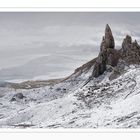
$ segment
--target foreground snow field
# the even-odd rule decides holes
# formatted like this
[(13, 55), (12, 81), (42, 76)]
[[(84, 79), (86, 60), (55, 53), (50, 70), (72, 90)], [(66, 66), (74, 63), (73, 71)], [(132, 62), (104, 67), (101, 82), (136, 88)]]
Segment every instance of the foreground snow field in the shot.
[[(131, 65), (125, 68), (125, 70), (122, 75), (117, 78), (113, 80), (109, 80), (109, 75), (113, 72), (106, 72), (102, 75), (87, 82), (84, 82), (87, 80), (91, 73), (92, 68), (84, 73), (78, 77), (74, 77), (77, 75), (72, 75), (69, 79), (62, 82), (53, 86), (49, 86), (33, 89), (24, 90), (20, 89), (15, 89), (3, 87), (0, 88), (0, 127), (3, 128), (139, 128), (140, 126), (140, 70), (140, 66), (136, 65)], [(18, 93), (23, 93), (23, 98), (19, 98), (15, 95)], [(10, 100), (14, 98), (14, 100)]]

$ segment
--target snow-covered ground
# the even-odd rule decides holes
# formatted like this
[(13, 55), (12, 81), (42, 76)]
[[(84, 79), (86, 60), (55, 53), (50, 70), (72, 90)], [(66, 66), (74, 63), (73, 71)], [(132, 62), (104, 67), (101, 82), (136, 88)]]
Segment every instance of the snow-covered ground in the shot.
[[(25, 90), (20, 89), (0, 88), (0, 127), (3, 128), (67, 128), (139, 128), (140, 126), (140, 67), (134, 65), (126, 68), (124, 73), (118, 78), (111, 81), (108, 78), (111, 73), (110, 72), (106, 72), (101, 76), (99, 78), (93, 79), (86, 84), (85, 83), (91, 73), (91, 71), (84, 73), (79, 77), (75, 79), (75, 75), (71, 76), (68, 80), (53, 86), (48, 86), (40, 88)], [(15, 97), (16, 93), (22, 93), (24, 97), (22, 99)], [(11, 100), (14, 96), (15, 100)]]

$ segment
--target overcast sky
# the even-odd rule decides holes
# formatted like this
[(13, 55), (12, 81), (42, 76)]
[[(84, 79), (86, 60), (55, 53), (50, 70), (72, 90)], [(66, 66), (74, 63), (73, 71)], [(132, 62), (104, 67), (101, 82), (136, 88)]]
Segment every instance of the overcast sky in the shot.
[[(16, 12), (6, 13), (1, 12), (0, 15), (0, 69), (15, 66), (26, 64), (26, 63), (39, 57), (45, 56), (62, 52), (68, 56), (70, 51), (78, 48), (81, 55), (85, 53), (85, 49), (89, 50), (89, 55), (87, 52), (87, 59), (91, 59), (93, 57), (97, 56), (102, 37), (104, 34), (105, 26), (108, 22), (112, 30), (115, 39), (116, 47), (121, 46), (122, 41), (126, 34), (132, 35), (133, 39), (137, 39), (139, 43), (140, 37), (139, 39), (140, 33), (140, 13), (122, 13), (118, 12), (114, 13), (110, 12), (110, 13), (101, 12), (95, 13), (97, 12), (63, 12), (36, 12), (32, 13), (27, 12), (21, 13)], [(85, 61), (87, 61), (86, 58), (85, 56)]]

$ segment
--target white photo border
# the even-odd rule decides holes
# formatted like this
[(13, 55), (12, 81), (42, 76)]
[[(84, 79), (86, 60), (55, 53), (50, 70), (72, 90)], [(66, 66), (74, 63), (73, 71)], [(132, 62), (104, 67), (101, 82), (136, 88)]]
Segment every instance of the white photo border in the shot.
[[(18, 7), (0, 7), (0, 12), (140, 12), (140, 7), (133, 8), (129, 7), (120, 7), (122, 8), (114, 7), (94, 7), (73, 7), (75, 8), (69, 7), (61, 7), (57, 8), (53, 7)], [(36, 129), (35, 128), (31, 129), (19, 129), (11, 128), (13, 129), (5, 128), (0, 128), (0, 133), (140, 133), (140, 129), (107, 129), (109, 128), (103, 129), (91, 129), (93, 128), (87, 129), (82, 129), (84, 128), (78, 129), (65, 129), (67, 128), (59, 129), (46, 129), (42, 128)]]

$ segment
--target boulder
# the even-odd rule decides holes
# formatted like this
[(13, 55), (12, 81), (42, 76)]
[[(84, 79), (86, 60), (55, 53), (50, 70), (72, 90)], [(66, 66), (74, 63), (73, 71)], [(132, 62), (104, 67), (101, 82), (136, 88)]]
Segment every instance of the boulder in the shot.
[(25, 98), (25, 97), (22, 93), (18, 93), (16, 94), (12, 97), (11, 101), (14, 101)]

